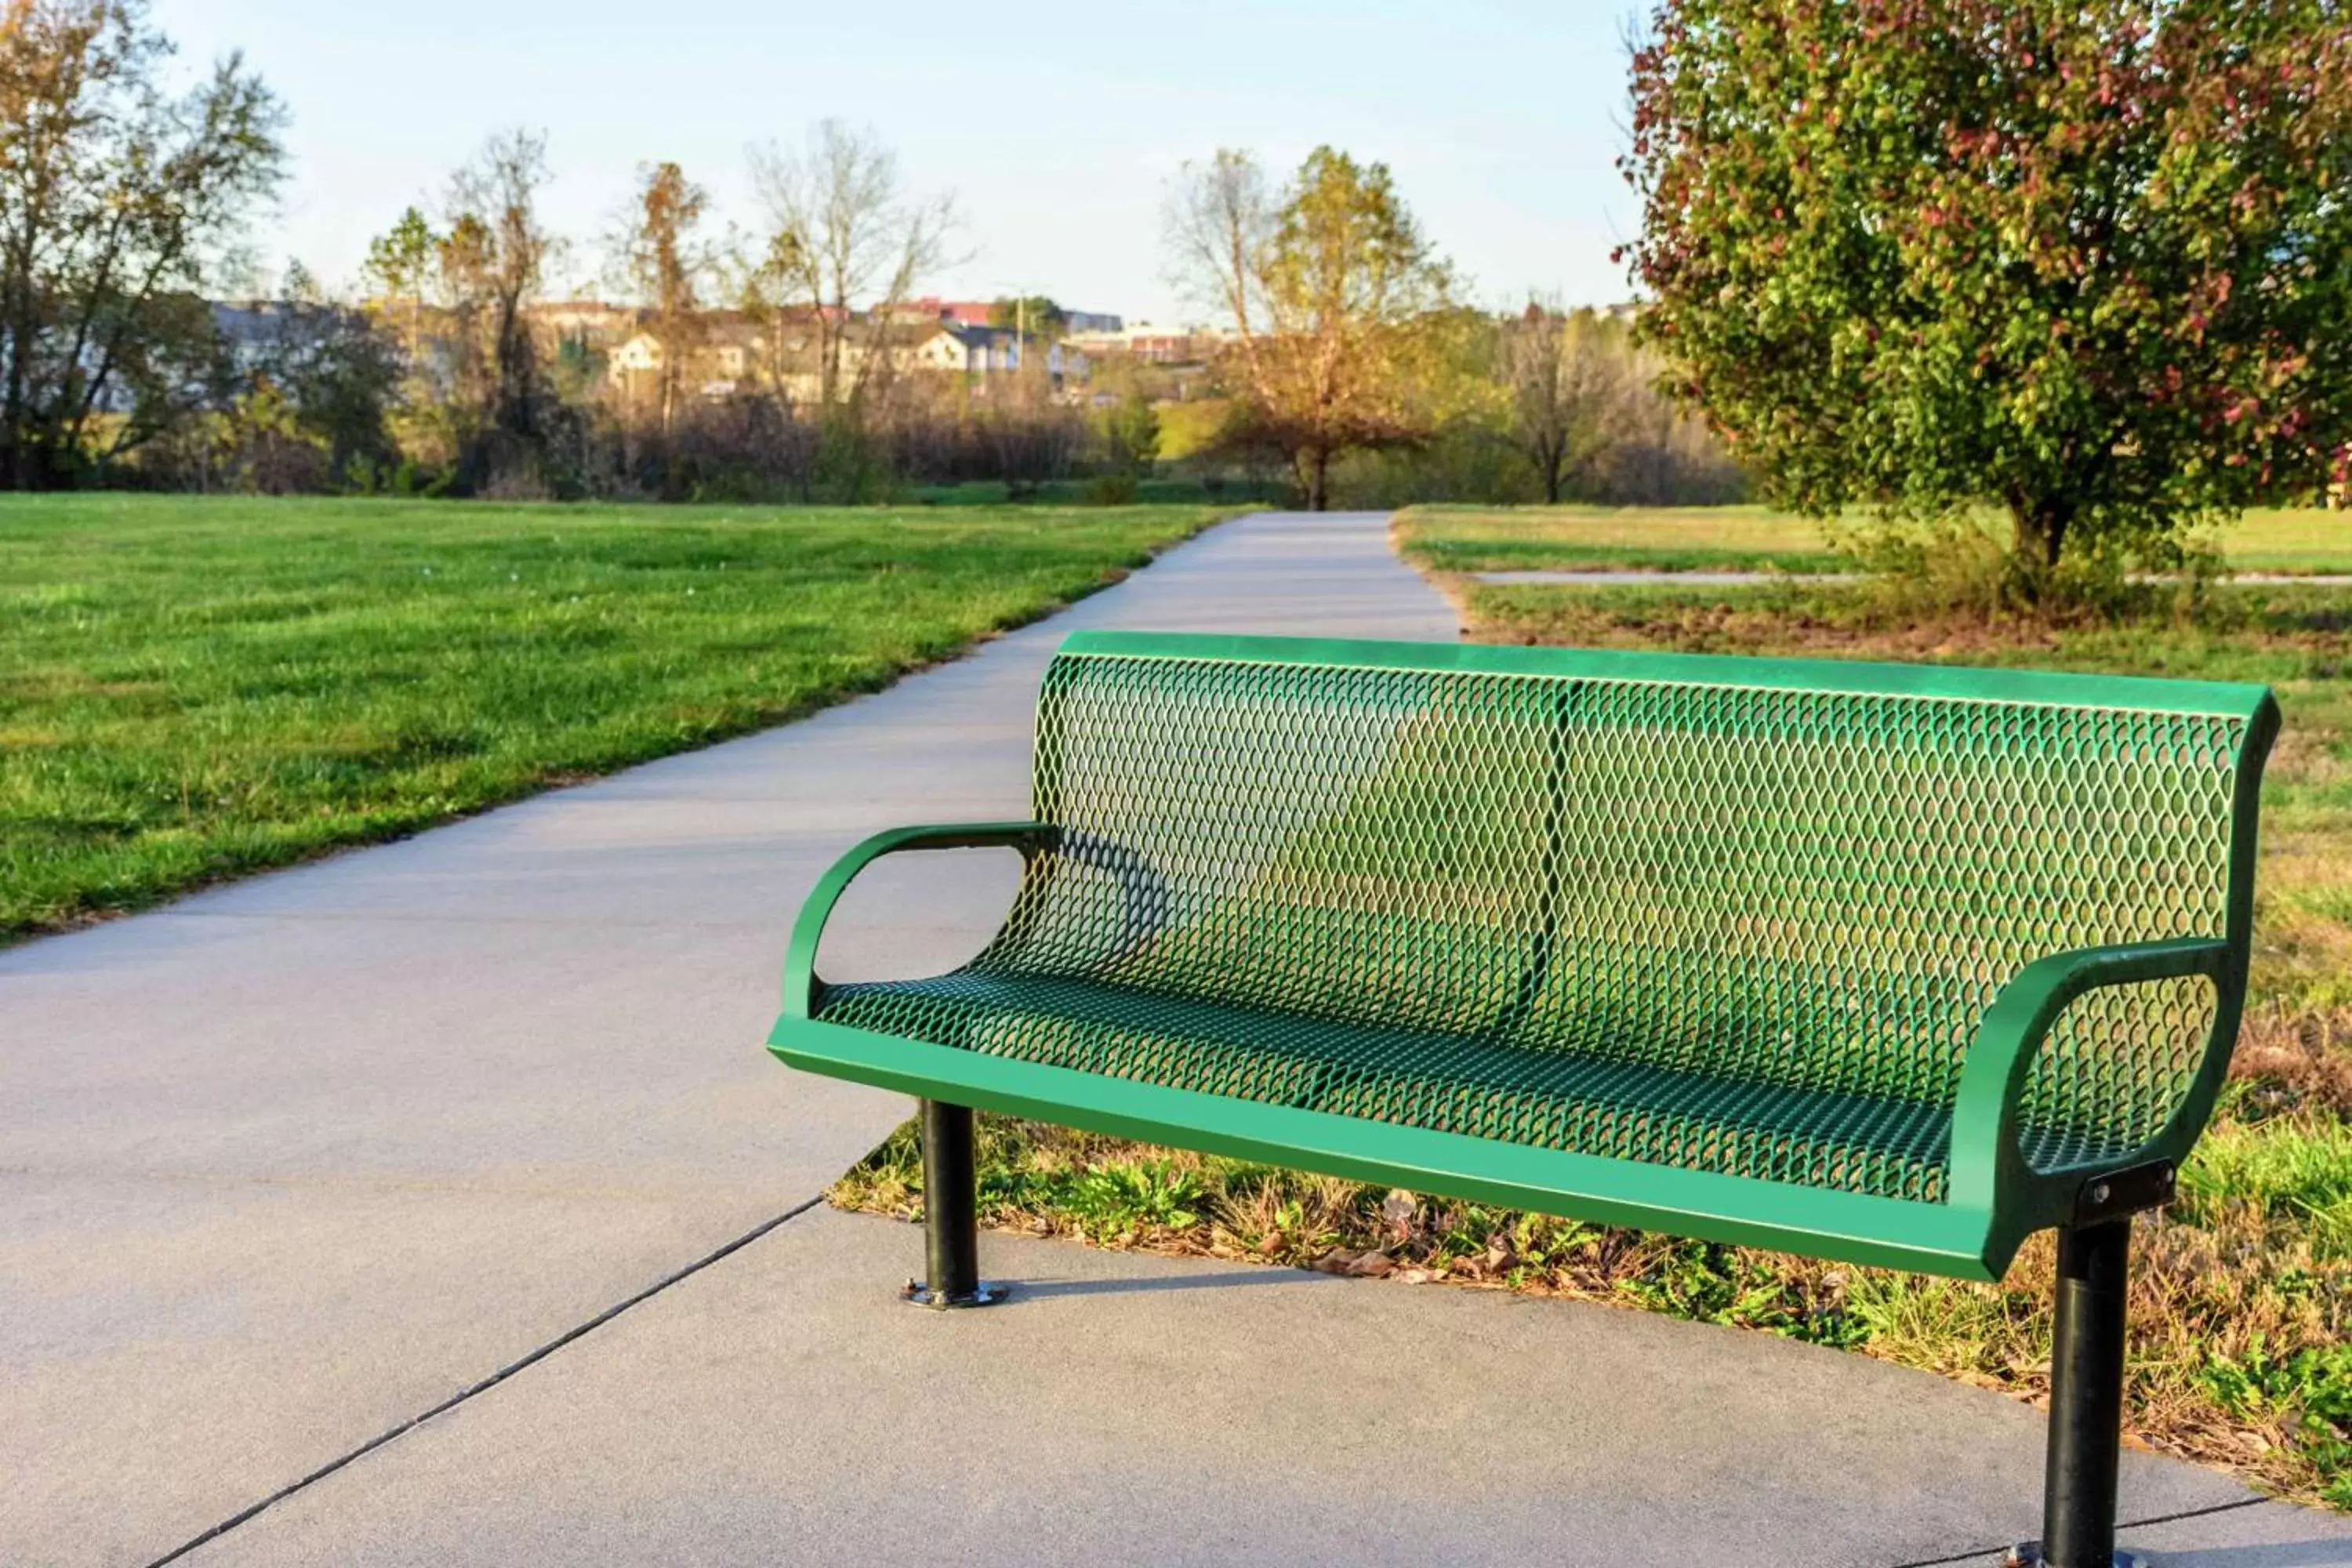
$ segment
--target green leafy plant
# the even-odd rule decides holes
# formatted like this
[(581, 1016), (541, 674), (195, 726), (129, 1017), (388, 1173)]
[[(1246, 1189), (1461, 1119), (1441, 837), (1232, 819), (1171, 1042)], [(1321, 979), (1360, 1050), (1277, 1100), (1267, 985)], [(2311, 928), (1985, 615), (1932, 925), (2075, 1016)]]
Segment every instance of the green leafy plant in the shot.
[(1069, 1185), (1065, 1203), (1080, 1227), (1089, 1234), (1124, 1235), (1150, 1229), (1184, 1230), (1198, 1225), (1204, 1194), (1199, 1172), (1174, 1167), (1165, 1161), (1108, 1165), (1086, 1172)]
[(2061, 565), (2122, 545), (2143, 563), (2169, 564), (2184, 525), (2230, 514), (2267, 496), (2345, 489), (2352, 475), (2352, 274), (2340, 262), (2352, 238), (2352, 20), (2327, 0), (2242, 6), (2225, 0), (1664, 0), (1634, 58), (1633, 141), (1623, 169), (1646, 203), (1644, 233), (1624, 253), (1654, 299), (1640, 334), (1674, 361), (1668, 389), (1707, 413), (1772, 499), (1818, 516), (1861, 505), (1893, 519), (1931, 523), (1984, 499), (2009, 513), (2020, 588), (2036, 598), (2062, 587)]

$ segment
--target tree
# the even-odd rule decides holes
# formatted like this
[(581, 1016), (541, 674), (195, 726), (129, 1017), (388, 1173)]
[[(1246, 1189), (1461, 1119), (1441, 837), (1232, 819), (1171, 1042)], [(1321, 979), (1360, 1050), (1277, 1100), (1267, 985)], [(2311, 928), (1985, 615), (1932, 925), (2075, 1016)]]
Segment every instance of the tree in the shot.
[(409, 205), (388, 232), (371, 240), (362, 271), (387, 308), (405, 307), (406, 325), (403, 344), (412, 363), (418, 353), (425, 291), (433, 276), (436, 256), (442, 240), (415, 205)]
[(1583, 474), (1610, 444), (1612, 415), (1625, 395), (1621, 371), (1627, 355), (1622, 346), (1611, 342), (1612, 330), (1588, 309), (1564, 317), (1556, 308), (1534, 301), (1502, 328), (1498, 367), (1509, 397), (1509, 426), (1513, 441), (1534, 471), (1548, 503), (1558, 504), (1568, 481)]
[(709, 200), (704, 189), (686, 179), (678, 163), (667, 161), (642, 171), (633, 217), (619, 237), (617, 260), (623, 279), (649, 313), (646, 325), (663, 351), (656, 392), (659, 418), (664, 433), (672, 427), (677, 394), (688, 361), (700, 335), (699, 292), (712, 260), (697, 234)]
[(1016, 331), (1025, 338), (1034, 336), (1056, 341), (1067, 334), (1068, 314), (1050, 298), (1039, 294), (1018, 298), (999, 298), (990, 307), (990, 326)]
[(534, 485), (543, 458), (553, 399), (525, 310), (536, 300), (559, 244), (537, 218), (536, 196), (549, 177), (543, 135), (513, 129), (490, 137), (474, 160), (453, 177), (447, 202), (453, 216), (436, 257), (441, 287), (452, 318), (457, 394), (475, 420), (469, 451), (460, 454), (470, 483)]
[(341, 479), (367, 488), (396, 458), (387, 422), (402, 379), (398, 351), (365, 313), (325, 299), (299, 265), (289, 268), (281, 300), (257, 311), (257, 328), (247, 330), (238, 360), (237, 393), (229, 403), (227, 455), (232, 469), (244, 468), (247, 487), (269, 491), (316, 489)]
[(0, 0), (0, 487), (21, 489), (68, 484), (161, 434), (207, 399), (220, 366), (219, 343), (203, 297), (233, 271), (250, 214), (277, 189), (284, 173), (280, 102), (233, 54), (186, 91), (174, 93), (164, 74), (174, 46), (149, 25), (142, 0)]
[(1252, 156), (1221, 150), (1206, 166), (1189, 166), (1170, 206), (1169, 242), (1178, 274), (1196, 297), (1228, 316), (1236, 335), (1230, 360), (1242, 395), (1232, 437), (1238, 444), (1269, 446), (1283, 453), (1312, 510), (1328, 507), (1330, 462), (1344, 451), (1409, 444), (1425, 436), (1431, 421), (1414, 401), (1431, 338), (1427, 329), (1451, 293), (1450, 269), (1435, 257), (1396, 190), (1388, 168), (1321, 147), (1312, 152), (1280, 195), (1271, 195)]
[[(943, 266), (954, 212), (950, 197), (910, 197), (902, 187), (896, 153), (868, 132), (827, 118), (814, 128), (801, 155), (785, 154), (772, 146), (751, 153), (755, 185), (768, 211), (770, 231), (746, 271), (746, 307), (769, 320), (781, 342), (787, 315), (799, 315), (813, 336), (821, 401), (829, 411), (837, 404), (861, 405), (870, 384), (890, 367), (888, 334), (894, 315), (923, 278)], [(846, 353), (852, 324), (861, 311), (866, 316), (865, 351), (853, 358)]]
[(1114, 475), (1138, 479), (1149, 476), (1159, 453), (1160, 438), (1160, 416), (1150, 401), (1139, 391), (1130, 390), (1127, 395), (1102, 410), (1097, 426), (1106, 468)]
[(2161, 560), (2180, 529), (2277, 493), (2343, 483), (2352, 461), (2352, 25), (2337, 1), (2057, 0), (1666, 0), (1634, 55), (1633, 141), (1623, 169), (1646, 203), (1644, 232), (1628, 250), (1634, 274), (1655, 296), (1641, 331), (1674, 361), (1669, 390), (1705, 411), (1776, 500), (1822, 516), (1862, 504), (1896, 520), (1939, 519), (1981, 499), (2005, 506), (2028, 593), (2043, 594), (2062, 561), (2128, 548)]

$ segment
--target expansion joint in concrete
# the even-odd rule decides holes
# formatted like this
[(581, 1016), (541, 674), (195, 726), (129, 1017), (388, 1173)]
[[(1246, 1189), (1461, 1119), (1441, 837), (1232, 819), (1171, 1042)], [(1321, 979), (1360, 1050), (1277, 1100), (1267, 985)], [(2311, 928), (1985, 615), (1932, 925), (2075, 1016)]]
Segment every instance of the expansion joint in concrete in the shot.
[(277, 1505), (422, 1426), (483, 1394), (676, 1285), (709, 1268), (820, 1205), (824, 1200), (821, 1193), (765, 1221), (582, 1322), (436, 1405), (402, 1421), (194, 1537), (148, 1563), (148, 1568), (163, 1568), (245, 1524)]

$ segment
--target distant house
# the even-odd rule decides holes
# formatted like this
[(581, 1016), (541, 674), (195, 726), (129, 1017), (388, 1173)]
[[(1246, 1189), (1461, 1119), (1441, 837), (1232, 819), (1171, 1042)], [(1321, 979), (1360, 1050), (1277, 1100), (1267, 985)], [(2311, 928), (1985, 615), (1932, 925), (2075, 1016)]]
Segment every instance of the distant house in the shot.
[(970, 345), (962, 331), (934, 322), (931, 329), (911, 339), (904, 352), (908, 369), (946, 374), (966, 374), (972, 370)]
[[(739, 310), (705, 311), (695, 319), (693, 341), (680, 386), (711, 400), (722, 399), (760, 384), (772, 355), (771, 324), (758, 321)], [(626, 396), (649, 395), (657, 388), (668, 351), (662, 338), (651, 330), (638, 330), (605, 354), (606, 384)]]
[(659, 371), (664, 363), (665, 353), (661, 341), (651, 332), (641, 331), (628, 339), (606, 356), (606, 373), (608, 383), (625, 387), (635, 378), (651, 376)]
[(1091, 379), (1091, 362), (1085, 353), (1063, 341), (1051, 341), (1031, 333), (1026, 339), (1011, 329), (988, 326), (946, 326), (940, 334), (961, 347), (961, 364), (948, 366), (953, 352), (943, 348), (933, 351), (934, 362), (978, 377), (1014, 373), (1024, 368), (1024, 357), (1040, 364), (1056, 389)]

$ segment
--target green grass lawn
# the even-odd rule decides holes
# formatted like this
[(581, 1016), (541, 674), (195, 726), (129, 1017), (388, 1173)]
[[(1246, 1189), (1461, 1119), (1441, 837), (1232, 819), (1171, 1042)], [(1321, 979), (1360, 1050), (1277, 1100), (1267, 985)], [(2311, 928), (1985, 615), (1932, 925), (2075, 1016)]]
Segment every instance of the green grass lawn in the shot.
[[(1399, 518), (1398, 537), (1408, 556), (1429, 570), (1444, 573), (1538, 570), (1755, 571), (1808, 574), (1853, 571), (1854, 563), (1834, 552), (1821, 523), (1757, 505), (1697, 508), (1558, 507), (1496, 510), (1440, 506), (1412, 508)], [(2253, 511), (2221, 531), (2217, 538), (2229, 566), (2242, 573), (2352, 574), (2352, 515), (2316, 510)]]
[[(1923, 616), (1864, 584), (1793, 579), (1764, 588), (1713, 589), (1666, 579), (1611, 587), (1456, 585), (1475, 637), (1486, 641), (1958, 662), (2266, 681), (2278, 691), (2286, 724), (2265, 780), (2253, 995), (2221, 1111), (2183, 1176), (2181, 1199), (2165, 1215), (2142, 1218), (2136, 1245), (2128, 1425), (2141, 1439), (2169, 1453), (2229, 1468), (2278, 1494), (2352, 1510), (2352, 589), (2262, 584), (2222, 587), (2194, 616), (2150, 616), (2121, 625), (2048, 627)], [(2002, 1285), (1978, 1285), (1616, 1229), (991, 1118), (983, 1120), (982, 1208), (995, 1224), (1097, 1242), (1597, 1300), (1832, 1344), (2027, 1397), (2047, 1392), (2053, 1251), (2047, 1235), (2030, 1244)], [(920, 1169), (913, 1137), (904, 1130), (836, 1186), (835, 1203), (909, 1216), (920, 1210)], [(2277, 564), (2331, 565), (2326, 517), (2288, 515), (2257, 520), (2251, 531)], [(1785, 525), (1739, 508), (1710, 536), (1685, 512), (1653, 521), (1692, 535), (1693, 559)], [(1446, 526), (1473, 514), (1414, 512), (1408, 527)], [(1613, 513), (1620, 537), (1640, 534), (1642, 520)]]
[(1218, 515), (1204, 506), (882, 510), (550, 505), (96, 495), (0, 499), (0, 940), (55, 929), (333, 847), (396, 835), (542, 788), (788, 719), (887, 680), (1101, 585)]
[[(1140, 479), (1133, 482), (1132, 493), (1118, 496), (1121, 502), (1157, 505), (1283, 505), (1286, 492), (1279, 484), (1255, 484), (1240, 481), (1171, 476)], [(997, 481), (964, 481), (956, 483), (910, 487), (901, 498), (908, 506), (932, 507), (1002, 506), (1014, 501), (1004, 484)], [(1122, 488), (1101, 479), (1068, 479), (1045, 481), (1019, 500), (1030, 505), (1096, 506), (1105, 504), (1105, 496)]]
[(1756, 505), (1706, 508), (1571, 507), (1496, 510), (1424, 506), (1400, 513), (1396, 535), (1408, 558), (1429, 570), (1448, 573), (1542, 570), (1759, 571), (1823, 573), (1851, 570), (1852, 564), (1832, 552), (1817, 522)]

